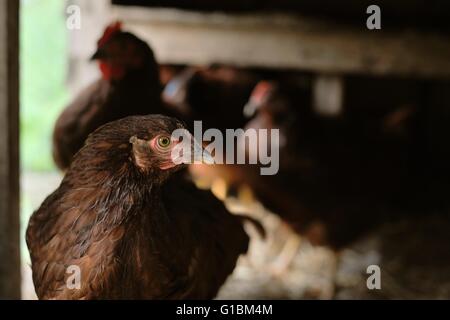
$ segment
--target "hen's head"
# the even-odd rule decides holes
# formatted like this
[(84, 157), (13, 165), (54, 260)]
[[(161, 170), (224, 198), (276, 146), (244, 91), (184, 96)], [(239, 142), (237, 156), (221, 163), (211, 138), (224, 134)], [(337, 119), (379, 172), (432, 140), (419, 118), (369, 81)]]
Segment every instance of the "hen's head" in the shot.
[(243, 112), (245, 117), (250, 118), (269, 105), (270, 101), (273, 96), (277, 86), (273, 82), (265, 81), (260, 81), (255, 87), (252, 92), (249, 99), (248, 103), (244, 107)]
[[(172, 152), (178, 144), (178, 150), (182, 150), (179, 145), (187, 136), (190, 141), (188, 153), (194, 155), (194, 160), (201, 160), (195, 155), (202, 155), (207, 162), (211, 160), (210, 155), (202, 149), (192, 136), (177, 119), (161, 115), (149, 115), (145, 116), (132, 116), (108, 123), (97, 130), (89, 136), (85, 145), (75, 157), (69, 172), (77, 179), (84, 175), (84, 179), (96, 180), (93, 182), (99, 182), (112, 177), (131, 178), (137, 181), (145, 180), (154, 184), (162, 183), (172, 173), (185, 166), (177, 157), (182, 156), (182, 152)], [(181, 139), (173, 134), (178, 128), (185, 133)]]
[(159, 77), (156, 63), (153, 52), (149, 46), (145, 42), (129, 32), (123, 32), (121, 22), (115, 22), (107, 27), (102, 36), (97, 43), (97, 50), (91, 58), (93, 60), (97, 60), (104, 79), (109, 80), (122, 80), (128, 73), (139, 71), (149, 73), (149, 68), (151, 68), (150, 72), (152, 76)]
[(248, 102), (244, 107), (244, 115), (248, 118), (263, 114), (270, 117), (277, 122), (290, 115), (291, 117), (292, 106), (288, 98), (286, 90), (277, 82), (265, 81), (260, 81), (255, 87)]

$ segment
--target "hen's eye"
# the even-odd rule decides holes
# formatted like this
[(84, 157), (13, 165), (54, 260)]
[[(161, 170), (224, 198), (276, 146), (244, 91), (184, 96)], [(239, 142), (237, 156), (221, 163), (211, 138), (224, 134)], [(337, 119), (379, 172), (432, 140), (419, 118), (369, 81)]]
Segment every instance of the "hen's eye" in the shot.
[(164, 148), (166, 148), (170, 146), (171, 142), (171, 141), (170, 137), (164, 136), (160, 137), (159, 137), (157, 141), (159, 147)]

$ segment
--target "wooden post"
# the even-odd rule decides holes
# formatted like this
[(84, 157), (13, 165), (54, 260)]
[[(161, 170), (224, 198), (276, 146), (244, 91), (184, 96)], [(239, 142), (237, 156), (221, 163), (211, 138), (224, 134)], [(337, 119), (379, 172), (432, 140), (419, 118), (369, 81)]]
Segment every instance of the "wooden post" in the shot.
[(344, 82), (342, 77), (337, 75), (319, 74), (315, 76), (313, 83), (313, 107), (315, 111), (319, 114), (326, 116), (337, 116), (341, 114), (343, 107), (343, 100)]
[(19, 0), (1, 0), (0, 5), (0, 299), (20, 299), (21, 291), (20, 236), (19, 195), (19, 141), (18, 137), (19, 123), (19, 48), (18, 44), (19, 16)]

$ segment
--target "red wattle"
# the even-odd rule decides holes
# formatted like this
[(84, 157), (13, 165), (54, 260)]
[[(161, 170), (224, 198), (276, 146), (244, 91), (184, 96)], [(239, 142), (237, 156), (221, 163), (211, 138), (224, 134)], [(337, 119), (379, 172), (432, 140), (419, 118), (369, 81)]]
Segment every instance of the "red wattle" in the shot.
[(103, 77), (106, 80), (118, 80), (122, 78), (125, 74), (125, 71), (123, 67), (119, 66), (113, 66), (105, 62), (99, 62), (99, 67)]

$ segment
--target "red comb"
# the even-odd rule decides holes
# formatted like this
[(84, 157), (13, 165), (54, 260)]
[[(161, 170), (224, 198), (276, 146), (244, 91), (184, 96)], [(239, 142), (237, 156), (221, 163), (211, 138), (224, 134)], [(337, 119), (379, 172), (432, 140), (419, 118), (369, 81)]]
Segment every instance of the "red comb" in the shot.
[(107, 43), (111, 38), (114, 34), (122, 30), (122, 22), (120, 21), (118, 21), (111, 24), (105, 29), (104, 33), (97, 43), (98, 45), (98, 47), (100, 47)]

